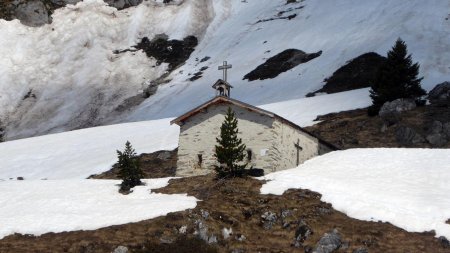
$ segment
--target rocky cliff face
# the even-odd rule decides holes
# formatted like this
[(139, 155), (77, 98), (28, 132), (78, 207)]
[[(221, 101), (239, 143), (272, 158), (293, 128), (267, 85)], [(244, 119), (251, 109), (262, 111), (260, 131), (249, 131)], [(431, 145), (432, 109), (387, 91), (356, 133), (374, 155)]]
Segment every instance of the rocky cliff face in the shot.
[[(19, 19), (23, 24), (35, 27), (50, 23), (52, 22), (51, 14), (57, 9), (70, 4), (75, 4), (83, 0), (7, 0), (0, 3), (0, 19), (10, 20)], [(120, 10), (133, 6), (139, 5), (144, 0), (104, 0), (107, 4)]]

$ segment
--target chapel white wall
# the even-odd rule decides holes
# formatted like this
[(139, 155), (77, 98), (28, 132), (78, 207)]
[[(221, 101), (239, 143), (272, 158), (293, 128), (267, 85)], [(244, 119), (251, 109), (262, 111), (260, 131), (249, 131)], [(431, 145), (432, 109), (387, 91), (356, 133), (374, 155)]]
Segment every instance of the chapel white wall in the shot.
[[(252, 152), (252, 160), (249, 165), (254, 167), (264, 169), (266, 174), (275, 170), (276, 145), (280, 145), (275, 138), (275, 134), (272, 127), (274, 119), (266, 115), (253, 112), (239, 106), (231, 105), (218, 104), (209, 106), (206, 110), (190, 117), (180, 127), (180, 132), (177, 167), (177, 176), (188, 176), (203, 175), (212, 172), (214, 167), (217, 163), (214, 154), (216, 139), (220, 134), (220, 127), (224, 120), (228, 106), (234, 111), (238, 120), (238, 127), (239, 131), (238, 135)], [(200, 167), (198, 163), (198, 154), (202, 154), (203, 161)]]
[(300, 164), (307, 160), (320, 154), (320, 145), (318, 139), (312, 136), (277, 119), (275, 120), (273, 125), (273, 129), (276, 135), (275, 138), (278, 142), (277, 146), (278, 148), (276, 156), (277, 157), (276, 166), (277, 170), (282, 170), (297, 167), (297, 150), (295, 145), (299, 140), (299, 145), (303, 148), (299, 153), (299, 164)]

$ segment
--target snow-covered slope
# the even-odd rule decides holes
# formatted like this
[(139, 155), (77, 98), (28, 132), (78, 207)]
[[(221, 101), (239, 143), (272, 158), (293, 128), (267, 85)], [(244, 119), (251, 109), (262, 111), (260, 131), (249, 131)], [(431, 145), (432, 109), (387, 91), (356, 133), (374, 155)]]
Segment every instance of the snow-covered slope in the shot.
[[(85, 129), (0, 143), (0, 180), (12, 178), (23, 177), (27, 180), (32, 179), (81, 179), (108, 170), (117, 161), (116, 150), (122, 150), (126, 141), (129, 140), (138, 153), (148, 153), (160, 150), (172, 150), (178, 146), (179, 126), (170, 124), (171, 118), (157, 120), (119, 124)], [(266, 105), (261, 107), (270, 110), (302, 126), (312, 125), (317, 115), (329, 113), (336, 110), (347, 110), (366, 106), (367, 98), (363, 95), (368, 91), (365, 89), (331, 95), (336, 104), (331, 106), (323, 102), (324, 96), (300, 99)]]
[[(150, 218), (174, 210), (181, 210), (195, 204), (195, 200), (182, 197), (148, 194), (148, 188), (165, 181), (149, 181), (149, 186), (137, 189), (136, 195), (122, 198), (116, 193), (118, 181), (85, 180), (86, 176), (108, 170), (116, 160), (115, 149), (122, 149), (126, 140), (130, 140), (138, 153), (175, 148), (178, 141), (179, 127), (169, 125), (170, 118), (159, 120), (113, 125), (0, 143), (0, 204), (7, 207), (0, 209), (0, 222), (5, 225), (0, 228), (0, 237), (13, 232), (36, 233), (80, 229), (87, 229)], [(427, 231), (435, 228), (438, 235), (450, 236), (450, 226), (444, 223), (450, 216), (449, 193), (450, 169), (450, 150), (422, 149), (357, 149), (335, 152), (310, 160), (297, 168), (268, 175), (267, 179), (272, 180), (263, 186), (262, 193), (282, 194), (288, 188), (306, 188), (323, 193), (323, 200), (332, 203), (335, 208), (359, 219), (388, 221), (409, 231)], [(324, 96), (281, 102), (263, 106), (274, 111), (292, 121), (308, 126), (318, 114), (327, 113), (331, 110), (349, 110), (355, 105), (362, 107), (365, 100), (347, 103), (354, 96), (360, 97), (368, 91), (364, 89), (332, 95), (336, 107), (322, 106)], [(100, 218), (96, 224), (82, 217), (97, 207), (97, 203), (113, 202), (121, 206), (139, 207), (133, 216), (117, 215), (111, 220)], [(92, 215), (111, 214), (111, 209), (104, 207)], [(54, 215), (47, 217), (48, 205), (56, 207)], [(76, 221), (61, 226), (59, 220), (72, 218)], [(160, 201), (168, 201), (169, 208), (163, 207)], [(24, 177), (25, 181), (9, 180)], [(91, 196), (86, 204), (85, 194)], [(26, 225), (37, 221), (43, 224)]]
[(281, 194), (289, 188), (300, 188), (313, 190), (322, 194), (322, 200), (331, 203), (335, 209), (339, 210), (352, 217), (363, 220), (388, 222), (412, 232), (435, 231), (437, 236), (444, 236), (450, 239), (450, 225), (445, 223), (450, 217), (450, 154), (450, 150), (424, 149), (354, 149), (343, 151), (337, 151), (310, 160), (296, 168), (267, 175), (264, 179), (272, 180), (262, 186), (261, 193), (268, 194)]
[(197, 199), (183, 194), (170, 195), (151, 193), (152, 189), (160, 188), (166, 186), (170, 178), (152, 179), (145, 180), (146, 186), (136, 186), (128, 196), (117, 193), (120, 180), (33, 180), (0, 182), (0, 190), (1, 194), (0, 201), (0, 239), (9, 234), (17, 233), (38, 235), (49, 232), (58, 232), (80, 230), (90, 230), (108, 226), (140, 221), (191, 208), (195, 208)]
[[(450, 4), (447, 0), (417, 0), (405, 1), (391, 0), (375, 1), (365, 0), (319, 1), (307, 0), (287, 5), (285, 0), (249, 0), (245, 1), (213, 0), (179, 0), (169, 5), (164, 5), (159, 1), (145, 1), (141, 5), (121, 11), (108, 7), (100, 0), (86, 0), (75, 5), (57, 10), (53, 16), (53, 23), (39, 28), (25, 27), (17, 21), (0, 21), (0, 123), (6, 126), (6, 138), (11, 139), (101, 124), (172, 117), (213, 96), (210, 86), (221, 74), (216, 68), (226, 59), (233, 65), (229, 80), (235, 88), (232, 93), (233, 97), (257, 105), (299, 98), (323, 85), (322, 81), (347, 61), (363, 53), (371, 51), (384, 55), (399, 36), (405, 40), (414, 60), (421, 64), (421, 75), (425, 76), (423, 84), (427, 90), (439, 82), (450, 79), (450, 23), (448, 19)], [(143, 82), (157, 78), (167, 70), (166, 64), (154, 67), (155, 60), (147, 58), (143, 52), (131, 52), (115, 55), (112, 50), (129, 48), (146, 36), (151, 38), (160, 33), (167, 33), (171, 39), (180, 39), (187, 35), (196, 35), (199, 39), (199, 45), (185, 65), (175, 71), (169, 76), (170, 82), (161, 86), (156, 94), (137, 107), (123, 113), (118, 112), (114, 109), (127, 98), (137, 94), (144, 88)], [(272, 56), (288, 48), (296, 48), (309, 53), (323, 51), (321, 56), (297, 67), (270, 80), (248, 82), (242, 80), (243, 76)], [(202, 67), (208, 67), (201, 79), (191, 82), (186, 80)], [(199, 59), (207, 56), (212, 57), (208, 61), (200, 63)], [(30, 90), (36, 95), (23, 99)], [(296, 14), (292, 19), (276, 19)], [(335, 104), (332, 98), (323, 103)], [(276, 20), (264, 22), (257, 21), (272, 18)]]

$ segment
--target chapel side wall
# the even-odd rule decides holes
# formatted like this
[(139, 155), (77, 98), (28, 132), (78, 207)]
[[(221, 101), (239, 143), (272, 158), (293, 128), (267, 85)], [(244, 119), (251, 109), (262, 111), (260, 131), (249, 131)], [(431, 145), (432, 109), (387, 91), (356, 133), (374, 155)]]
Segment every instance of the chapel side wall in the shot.
[(297, 167), (297, 150), (295, 144), (299, 139), (299, 144), (302, 148), (299, 154), (299, 164), (301, 164), (307, 160), (320, 154), (319, 150), (320, 145), (318, 139), (312, 136), (277, 119), (274, 123), (273, 128), (277, 134), (278, 142), (279, 158), (277, 164), (277, 170), (282, 170)]
[[(274, 164), (274, 148), (276, 144), (272, 127), (274, 119), (266, 115), (253, 112), (241, 107), (225, 104), (220, 104), (216, 105), (212, 105), (205, 110), (187, 119), (180, 128), (180, 132), (177, 167), (177, 176), (188, 176), (203, 175), (212, 172), (216, 161), (214, 154), (216, 139), (220, 134), (220, 127), (223, 122), (228, 107), (231, 107), (238, 119), (238, 127), (239, 131), (238, 136), (243, 142), (252, 152), (252, 160), (249, 165), (258, 168), (264, 169), (267, 173), (273, 170)], [(201, 154), (203, 160), (201, 165), (198, 164), (198, 154)], [(267, 150), (266, 154), (262, 155), (262, 151)]]

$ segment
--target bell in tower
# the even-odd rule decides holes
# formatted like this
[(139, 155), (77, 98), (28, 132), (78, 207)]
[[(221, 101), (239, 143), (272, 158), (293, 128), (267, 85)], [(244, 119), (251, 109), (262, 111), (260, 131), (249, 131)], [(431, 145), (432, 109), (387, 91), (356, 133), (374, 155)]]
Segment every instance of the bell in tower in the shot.
[(214, 88), (216, 91), (216, 96), (223, 96), (230, 97), (230, 91), (233, 86), (232, 86), (227, 82), (221, 79), (220, 79), (216, 81), (216, 83), (211, 87)]
[(219, 70), (223, 70), (223, 79), (219, 79), (212, 87), (216, 90), (216, 96), (223, 96), (230, 97), (230, 90), (234, 87), (230, 85), (227, 81), (227, 70), (231, 68), (232, 68), (232, 64), (228, 65), (226, 61), (224, 61), (223, 64), (223, 66), (219, 66), (218, 68)]

